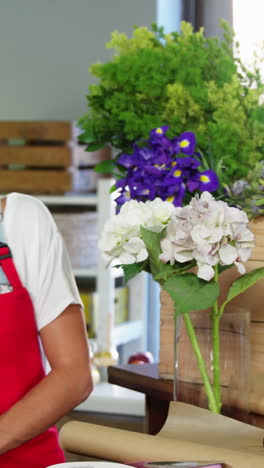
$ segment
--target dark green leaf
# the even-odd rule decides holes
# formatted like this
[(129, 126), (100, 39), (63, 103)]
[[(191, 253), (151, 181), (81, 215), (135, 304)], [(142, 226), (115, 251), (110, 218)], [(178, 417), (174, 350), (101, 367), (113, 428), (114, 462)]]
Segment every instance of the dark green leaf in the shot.
[(111, 160), (105, 160), (96, 165), (94, 169), (96, 173), (111, 173), (113, 169), (114, 165), (113, 161)]
[(83, 133), (78, 136), (78, 142), (82, 143), (86, 143), (86, 144), (94, 142), (94, 136), (91, 132), (87, 131)]
[(162, 265), (159, 256), (161, 252), (160, 241), (164, 236), (166, 232), (166, 228), (159, 232), (154, 232), (144, 228), (142, 225), (140, 229), (142, 237), (149, 254), (150, 266), (153, 277), (161, 271)]
[(147, 266), (147, 261), (143, 261), (145, 262), (142, 262), (131, 264), (122, 265), (123, 270), (125, 275), (125, 280), (127, 281), (131, 279), (137, 275), (139, 273), (145, 269), (143, 268)]
[(195, 263), (193, 262), (180, 263), (176, 262), (174, 265), (166, 264), (164, 264), (164, 266), (159, 273), (158, 273), (154, 276), (154, 280), (158, 281), (159, 283), (159, 280), (165, 280), (170, 276), (174, 275), (175, 276), (187, 271), (191, 268), (195, 266)]
[(213, 281), (207, 282), (199, 278), (194, 273), (187, 273), (179, 276), (170, 277), (164, 282), (163, 287), (170, 295), (174, 302), (176, 315), (178, 315), (198, 310), (202, 310), (212, 306), (219, 296), (219, 284)]
[(105, 143), (90, 143), (87, 148), (86, 150), (89, 152), (91, 152), (96, 151), (105, 147)]

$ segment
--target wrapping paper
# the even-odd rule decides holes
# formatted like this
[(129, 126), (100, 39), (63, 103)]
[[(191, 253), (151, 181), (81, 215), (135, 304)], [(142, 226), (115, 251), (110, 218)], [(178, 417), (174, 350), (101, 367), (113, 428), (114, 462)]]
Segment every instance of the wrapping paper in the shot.
[(209, 411), (179, 402), (171, 402), (167, 420), (160, 433), (154, 436), (82, 422), (72, 421), (64, 425), (60, 432), (60, 441), (64, 450), (106, 460), (110, 460), (121, 463), (131, 463), (143, 461), (179, 460), (184, 461), (206, 460), (214, 462), (224, 462), (227, 468), (264, 468), (263, 430), (220, 415), (215, 415)]

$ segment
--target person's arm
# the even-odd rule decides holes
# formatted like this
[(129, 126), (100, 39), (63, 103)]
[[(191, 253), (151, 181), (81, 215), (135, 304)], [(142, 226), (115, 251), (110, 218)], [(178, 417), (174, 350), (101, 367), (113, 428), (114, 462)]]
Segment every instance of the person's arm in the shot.
[[(36, 436), (58, 421), (61, 417), (88, 397), (93, 388), (90, 367), (89, 351), (81, 305), (73, 304), (67, 307), (56, 319), (40, 330), (40, 334), (44, 350), (51, 367), (51, 372), (18, 402), (4, 414), (0, 415), (0, 455), (16, 447)], [(4, 383), (4, 375), (3, 379), (2, 386)]]

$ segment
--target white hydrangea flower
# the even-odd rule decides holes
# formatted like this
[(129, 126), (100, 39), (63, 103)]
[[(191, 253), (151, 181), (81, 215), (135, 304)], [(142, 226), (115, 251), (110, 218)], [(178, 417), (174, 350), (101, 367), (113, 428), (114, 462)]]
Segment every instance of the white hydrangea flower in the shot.
[(143, 261), (148, 258), (148, 253), (144, 243), (141, 237), (140, 226), (147, 228), (154, 231), (159, 232), (164, 229), (167, 225), (175, 208), (173, 204), (168, 202), (164, 202), (160, 199), (156, 199), (145, 203), (131, 200), (122, 205), (120, 212), (116, 215), (110, 218), (105, 224), (99, 243), (99, 247), (106, 261), (110, 262), (115, 259), (115, 263), (124, 264), (131, 264)]
[(145, 227), (155, 232), (159, 232), (166, 227), (172, 215), (175, 210), (175, 206), (171, 203), (167, 201), (163, 201), (159, 198), (156, 198), (152, 201), (146, 201), (145, 206), (151, 210), (152, 217), (145, 222)]

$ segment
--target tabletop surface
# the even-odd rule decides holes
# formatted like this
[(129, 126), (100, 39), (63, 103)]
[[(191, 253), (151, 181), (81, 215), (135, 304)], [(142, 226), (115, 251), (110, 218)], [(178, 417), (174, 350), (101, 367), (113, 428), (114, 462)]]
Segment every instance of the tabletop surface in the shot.
[[(161, 379), (159, 376), (158, 364), (149, 364), (133, 364), (109, 366), (108, 371), (108, 381), (113, 384), (119, 385), (123, 387), (137, 391), (145, 394), (147, 398), (156, 400), (156, 404), (158, 407), (162, 400), (164, 404), (170, 401), (175, 400), (191, 404), (196, 406), (200, 406), (199, 397), (199, 384), (192, 383), (180, 382), (177, 384), (176, 393), (177, 399), (174, 395), (174, 382), (171, 380)], [(259, 427), (264, 427), (264, 416), (252, 412), (249, 421), (248, 416), (248, 412), (245, 412), (236, 408), (229, 407), (227, 411), (223, 411), (223, 414), (235, 418), (233, 419), (243, 420)]]
[[(143, 393), (148, 396), (162, 400), (172, 401), (174, 398), (174, 384), (173, 380), (163, 379), (159, 377), (159, 373), (158, 364), (144, 364), (133, 364), (110, 366), (108, 369), (108, 382)], [(178, 388), (177, 400), (194, 404), (196, 403), (197, 387), (195, 384), (189, 384), (182, 382)]]

